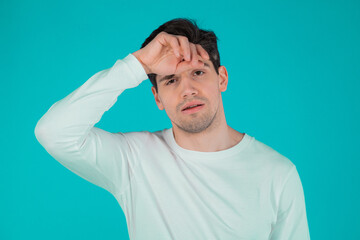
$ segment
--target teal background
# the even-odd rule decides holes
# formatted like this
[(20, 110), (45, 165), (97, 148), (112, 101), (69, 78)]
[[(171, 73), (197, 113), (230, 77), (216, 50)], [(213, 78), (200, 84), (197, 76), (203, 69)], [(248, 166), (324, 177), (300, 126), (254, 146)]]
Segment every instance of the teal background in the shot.
[[(68, 95), (98, 71), (111, 67), (116, 61), (137, 50), (148, 35), (161, 24), (176, 17), (187, 17), (195, 19), (201, 28), (213, 30), (217, 34), (222, 66), (227, 66), (229, 77), (228, 90), (222, 95), (228, 124), (239, 131), (245, 132), (273, 148), (288, 158), (296, 165), (303, 184), (311, 239), (360, 239), (359, 202), (359, 143), (360, 101), (359, 96), (360, 64), (360, 2), (355, 0), (331, 1), (310, 0), (294, 1), (178, 1), (174, 3), (166, 1), (36, 1), (2, 0), (0, 4), (1, 96), (1, 123), (3, 134), (1, 140), (0, 197), (0, 239), (128, 239), (126, 220), (121, 208), (112, 195), (69, 171), (52, 158), (36, 140), (34, 130), (36, 123), (52, 104)], [(112, 132), (153, 131), (171, 127), (165, 112), (157, 109), (148, 80), (135, 88), (126, 90), (114, 105), (95, 126)]]

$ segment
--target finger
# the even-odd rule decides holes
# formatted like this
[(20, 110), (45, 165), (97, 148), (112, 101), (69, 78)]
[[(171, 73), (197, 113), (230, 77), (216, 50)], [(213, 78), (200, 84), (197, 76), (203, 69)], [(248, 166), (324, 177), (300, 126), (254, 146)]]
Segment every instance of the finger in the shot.
[(182, 54), (183, 54), (184, 58), (186, 61), (190, 61), (191, 59), (191, 53), (190, 44), (187, 37), (183, 36), (179, 36), (177, 37), (179, 42), (180, 42), (180, 46)]
[(204, 64), (205, 60), (200, 54), (198, 50), (198, 47), (196, 47), (201, 45), (198, 44), (194, 44), (197, 51), (196, 54), (198, 55), (196, 56), (197, 58), (196, 64), (193, 66), (198, 67), (204, 67)]
[(191, 65), (195, 67), (198, 66), (199, 66), (198, 60), (199, 60), (198, 54), (195, 44), (191, 43), (190, 42), (191, 56)]
[(169, 34), (164, 34), (164, 39), (170, 46), (174, 53), (176, 57), (180, 57), (180, 45), (177, 37), (173, 35)]
[(209, 60), (210, 58), (208, 53), (207, 52), (200, 44), (196, 44), (197, 51), (198, 51), (201, 56), (205, 59)]

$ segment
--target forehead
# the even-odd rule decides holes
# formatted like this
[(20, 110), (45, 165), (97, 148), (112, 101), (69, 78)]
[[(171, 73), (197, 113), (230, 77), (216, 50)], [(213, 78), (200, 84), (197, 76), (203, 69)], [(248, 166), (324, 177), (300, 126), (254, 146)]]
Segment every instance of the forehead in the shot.
[[(163, 81), (167, 80), (176, 76), (176, 74), (172, 74), (170, 75), (156, 75), (156, 79), (154, 79), (158, 82), (156, 83), (161, 83)], [(206, 68), (211, 69), (212, 63), (211, 61), (204, 61), (204, 67), (197, 68), (193, 67), (186, 70), (187, 71), (191, 70), (198, 69)]]

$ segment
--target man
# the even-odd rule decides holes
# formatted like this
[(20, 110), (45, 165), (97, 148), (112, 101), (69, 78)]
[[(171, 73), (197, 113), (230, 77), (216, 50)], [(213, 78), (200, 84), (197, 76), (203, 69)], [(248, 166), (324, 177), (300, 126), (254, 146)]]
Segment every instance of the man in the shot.
[[(98, 72), (68, 96), (52, 105), (48, 112), (38, 121), (35, 132), (37, 139), (51, 155), (63, 165), (85, 179), (109, 191), (118, 201), (126, 217), (130, 239), (187, 239), (222, 239), (226, 240), (239, 239), (303, 240), (310, 239), (302, 184), (295, 166), (289, 159), (245, 133), (240, 133), (226, 124), (221, 94), (227, 87), (228, 77), (226, 68), (220, 65), (220, 59), (217, 47), (217, 38), (213, 32), (199, 29), (193, 21), (186, 19), (174, 19), (162, 25), (152, 33), (139, 50), (116, 62), (111, 68)], [(138, 85), (148, 77), (151, 81), (155, 101), (160, 110), (165, 110), (172, 124), (172, 128), (154, 132), (110, 133), (94, 126), (106, 111), (110, 109), (124, 90)]]

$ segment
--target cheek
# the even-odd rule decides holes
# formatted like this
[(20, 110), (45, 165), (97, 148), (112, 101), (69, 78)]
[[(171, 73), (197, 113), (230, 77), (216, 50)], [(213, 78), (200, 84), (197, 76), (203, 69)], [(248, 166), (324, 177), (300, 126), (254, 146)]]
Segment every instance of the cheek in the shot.
[(208, 94), (208, 97), (210, 101), (219, 101), (216, 99), (218, 99), (220, 92), (218, 86), (212, 86), (207, 89), (206, 90)]
[(213, 89), (213, 90), (209, 96), (208, 95), (208, 100), (211, 104), (212, 108), (217, 109), (219, 104), (221, 100), (220, 99), (220, 95), (221, 97), (219, 90), (217, 89)]
[(169, 96), (162, 96), (161, 101), (161, 103), (166, 112), (171, 113), (176, 111), (177, 103), (175, 101), (173, 97)]

